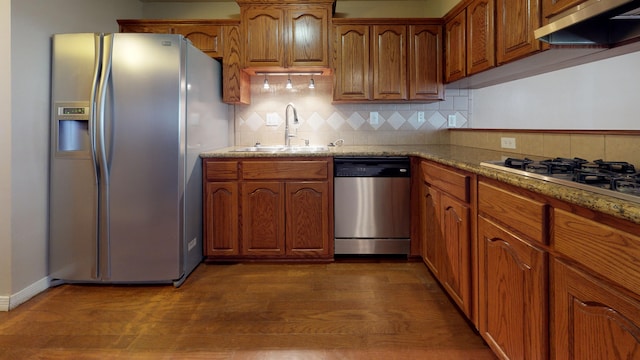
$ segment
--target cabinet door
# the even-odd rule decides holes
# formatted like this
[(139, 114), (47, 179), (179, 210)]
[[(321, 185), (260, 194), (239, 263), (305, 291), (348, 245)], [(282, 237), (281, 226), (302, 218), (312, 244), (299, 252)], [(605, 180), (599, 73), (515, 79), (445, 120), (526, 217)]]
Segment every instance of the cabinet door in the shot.
[(548, 322), (546, 256), (545, 252), (536, 248), (480, 215), (478, 219), (479, 295), (479, 329), (481, 334), (495, 353), (506, 359), (546, 359), (548, 352)]
[(252, 67), (271, 66), (284, 67), (284, 10), (280, 9), (254, 8), (249, 8), (243, 11), (242, 18), (242, 23), (245, 39), (244, 47), (245, 59), (245, 67)]
[(328, 24), (329, 13), (327, 8), (318, 8), (316, 9), (310, 9), (288, 10), (287, 13), (289, 41), (287, 48), (287, 62), (286, 66), (290, 67), (303, 66), (329, 67), (328, 52), (329, 33)]
[(436, 278), (441, 279), (439, 260), (440, 254), (440, 249), (443, 243), (443, 232), (441, 227), (440, 202), (440, 192), (426, 184), (423, 185), (424, 197), (422, 203), (422, 213), (424, 213), (422, 234), (423, 232), (422, 256), (424, 261)]
[(166, 34), (170, 34), (175, 33), (174, 25), (170, 24), (157, 24), (135, 23), (128, 23), (128, 20), (127, 23), (121, 23), (119, 26), (119, 31), (122, 33), (149, 33)]
[(242, 251), (243, 255), (277, 256), (285, 254), (285, 195), (284, 182), (243, 182), (242, 187)]
[(441, 26), (431, 25), (411, 25), (409, 28), (409, 95), (409, 100), (444, 100), (444, 88), (442, 80), (442, 33)]
[(402, 25), (374, 25), (372, 35), (374, 40), (373, 45), (373, 69), (374, 99), (379, 100), (403, 100), (407, 99), (407, 93), (406, 26)]
[(533, 33), (540, 25), (540, 0), (497, 0), (496, 45), (496, 55), (498, 64), (500, 64), (523, 57), (538, 51), (541, 49), (540, 41), (536, 40)]
[(240, 31), (240, 26), (234, 25), (232, 26), (223, 26), (224, 50), (223, 49), (224, 57), (222, 63), (222, 70), (223, 102), (234, 104), (240, 103), (247, 104), (250, 102), (250, 78), (248, 74), (240, 69), (242, 60), (240, 53), (241, 44)]
[(441, 283), (466, 315), (470, 318), (471, 304), (470, 243), (470, 210), (468, 206), (442, 193), (440, 207), (442, 235), (443, 242), (440, 263), (440, 273)]
[(325, 181), (319, 182), (287, 182), (286, 187), (286, 255), (319, 256), (326, 256), (330, 254), (330, 235), (332, 231), (330, 227), (330, 212), (332, 211), (329, 207), (329, 184)]
[(218, 25), (176, 25), (175, 31), (191, 41), (193, 45), (210, 56), (216, 58), (223, 58), (222, 30), (222, 26)]
[(467, 21), (466, 36), (467, 42), (466, 46), (467, 52), (466, 56), (467, 66), (467, 75), (471, 75), (495, 66), (494, 27), (494, 0), (474, 0), (467, 8)]
[(588, 0), (543, 0), (542, 5), (543, 17), (548, 18), (558, 14), (559, 13), (579, 4), (586, 2)]
[(232, 255), (239, 255), (239, 247), (238, 232), (239, 228), (238, 219), (238, 186), (237, 182), (207, 182), (205, 186), (204, 223), (204, 236), (205, 256)]
[(554, 342), (553, 351), (556, 359), (578, 360), (593, 359), (640, 359), (640, 301), (625, 296), (603, 283), (569, 266), (558, 260), (553, 261), (553, 286), (554, 322), (553, 326)]
[(452, 82), (466, 76), (466, 11), (464, 10), (445, 24), (445, 82)]
[(336, 59), (334, 64), (335, 68), (335, 73), (334, 100), (370, 100), (369, 60), (370, 62), (370, 43), (369, 26), (365, 25), (339, 25), (335, 27), (335, 45)]

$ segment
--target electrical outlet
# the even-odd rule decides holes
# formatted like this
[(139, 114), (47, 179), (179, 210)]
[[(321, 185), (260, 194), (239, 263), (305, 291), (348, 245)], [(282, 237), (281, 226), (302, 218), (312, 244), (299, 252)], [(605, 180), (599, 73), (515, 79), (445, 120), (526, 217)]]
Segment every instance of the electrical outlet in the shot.
[(266, 125), (269, 126), (277, 126), (279, 125), (279, 121), (277, 113), (267, 113), (266, 118)]
[(370, 116), (369, 121), (370, 119), (370, 124), (375, 125), (377, 125), (379, 122), (378, 112), (370, 112)]
[(424, 123), (425, 121), (425, 115), (424, 111), (418, 111), (417, 114), (417, 119), (418, 123)]
[(454, 128), (458, 125), (456, 124), (457, 122), (456, 115), (454, 114), (450, 115), (448, 115), (448, 127), (450, 128)]
[(515, 138), (507, 137), (501, 137), (501, 148), (510, 149), (516, 149), (516, 140)]

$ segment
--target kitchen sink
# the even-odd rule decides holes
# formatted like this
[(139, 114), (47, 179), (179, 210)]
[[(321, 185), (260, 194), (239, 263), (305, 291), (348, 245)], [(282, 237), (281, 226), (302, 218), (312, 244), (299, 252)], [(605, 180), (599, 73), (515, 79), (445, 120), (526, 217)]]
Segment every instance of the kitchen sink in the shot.
[(304, 152), (308, 153), (313, 152), (317, 152), (328, 151), (328, 147), (326, 146), (290, 146), (292, 147), (285, 148), (284, 151), (291, 152), (298, 152), (302, 153)]
[(287, 148), (284, 146), (253, 146), (251, 147), (246, 147), (238, 148), (231, 151), (235, 152), (276, 152), (285, 150)]
[(243, 147), (232, 150), (234, 152), (268, 152), (273, 153), (280, 152), (303, 153), (308, 153), (319, 152), (328, 150), (328, 146), (288, 146), (290, 147), (280, 145), (272, 146), (263, 146), (261, 145), (259, 146)]

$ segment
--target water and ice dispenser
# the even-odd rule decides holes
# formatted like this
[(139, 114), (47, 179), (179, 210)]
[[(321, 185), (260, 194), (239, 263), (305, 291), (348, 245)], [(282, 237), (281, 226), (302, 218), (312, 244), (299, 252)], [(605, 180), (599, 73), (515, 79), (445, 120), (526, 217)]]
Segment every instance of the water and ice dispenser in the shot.
[(56, 104), (56, 154), (64, 156), (78, 156), (89, 155), (90, 148), (89, 125), (89, 107), (84, 105)]

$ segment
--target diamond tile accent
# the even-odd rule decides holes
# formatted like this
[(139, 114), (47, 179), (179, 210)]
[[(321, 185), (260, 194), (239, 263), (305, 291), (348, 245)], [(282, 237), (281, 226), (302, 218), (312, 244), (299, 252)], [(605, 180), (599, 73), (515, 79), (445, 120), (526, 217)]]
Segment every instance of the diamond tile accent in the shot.
[(365, 119), (357, 112), (355, 112), (347, 119), (347, 123), (355, 130), (359, 128), (365, 123)]
[(406, 121), (406, 119), (401, 115), (397, 112), (394, 112), (386, 121), (396, 130), (400, 128)]
[(312, 127), (314, 131), (316, 131), (322, 126), (325, 121), (317, 112), (314, 112), (306, 121), (307, 124)]
[[(407, 120), (408, 123), (416, 130), (422, 127), (425, 123), (425, 122), (420, 123), (419, 121), (418, 123), (418, 116), (417, 112), (413, 112)], [(432, 116), (434, 112), (432, 111), (426, 111), (425, 114), (425, 120)]]
[(435, 112), (431, 117), (429, 117), (428, 121), (433, 127), (437, 129), (442, 128), (446, 126), (447, 121), (439, 112)]
[(246, 119), (245, 123), (251, 130), (255, 131), (261, 128), (265, 123), (264, 119), (261, 118), (258, 114), (254, 112)]
[(376, 124), (371, 124), (369, 119), (366, 120), (369, 124), (374, 130), (378, 130), (381, 126), (383, 126), (386, 121), (381, 112), (378, 112), (378, 123)]
[(345, 122), (344, 118), (339, 114), (336, 112), (332, 113), (327, 119), (327, 123), (332, 129), (337, 130), (342, 126)]

